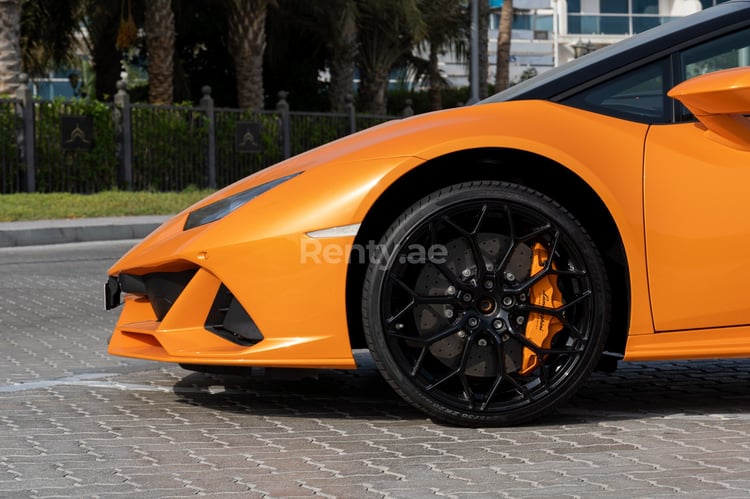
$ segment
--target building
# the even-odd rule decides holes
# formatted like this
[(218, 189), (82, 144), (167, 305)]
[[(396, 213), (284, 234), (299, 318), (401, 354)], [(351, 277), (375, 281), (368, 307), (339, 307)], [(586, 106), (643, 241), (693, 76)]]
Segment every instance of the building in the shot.
[[(728, 0), (514, 0), (514, 17), (511, 47), (511, 62), (510, 73), (511, 81), (518, 81), (528, 74), (540, 73), (603, 46), (611, 44), (676, 18), (685, 16)], [(468, 64), (459, 61), (449, 53), (442, 60), (441, 70), (453, 86), (468, 86)], [(492, 10), (489, 25), (489, 81), (494, 82), (499, 16), (499, 10)], [(491, 0), (491, 6), (497, 9), (502, 4), (501, 0)]]

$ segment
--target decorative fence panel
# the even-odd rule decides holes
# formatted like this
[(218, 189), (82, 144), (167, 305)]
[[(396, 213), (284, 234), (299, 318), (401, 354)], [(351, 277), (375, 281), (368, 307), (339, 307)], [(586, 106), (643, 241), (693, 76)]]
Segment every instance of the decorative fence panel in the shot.
[[(36, 168), (35, 167), (36, 190), (43, 192), (66, 192), (89, 193), (112, 188), (116, 183), (117, 162), (116, 157), (115, 129), (112, 114), (112, 106), (95, 101), (79, 100), (57, 102), (43, 101), (34, 102), (35, 120)], [(63, 130), (64, 118), (78, 117), (85, 118), (80, 124), (90, 123), (90, 130), (83, 126), (75, 127), (75, 119), (71, 130)]]
[[(216, 139), (216, 182), (218, 186), (224, 186), (253, 173), (276, 163), (284, 159), (281, 137), (281, 120), (278, 113), (273, 111), (258, 111), (221, 108), (217, 108), (215, 112)], [(250, 136), (241, 133), (241, 124), (257, 124), (259, 128), (258, 133)]]
[(275, 111), (260, 111), (214, 108), (209, 87), (204, 87), (200, 106), (155, 106), (144, 104), (131, 104), (123, 82), (119, 82), (113, 105), (85, 99), (42, 101), (33, 98), (26, 84), (13, 99), (0, 99), (0, 194), (25, 191), (90, 193), (113, 188), (144, 190), (180, 190), (190, 187), (222, 187), (289, 157), (365, 128), (395, 118), (391, 116), (356, 115), (350, 102), (346, 113), (310, 113), (290, 111), (282, 91)]
[(133, 171), (132, 188), (136, 190), (181, 190), (191, 186), (202, 187), (207, 185), (208, 173), (206, 160), (208, 144), (208, 124), (206, 116), (201, 107), (153, 106), (142, 104), (133, 104), (131, 111), (132, 141), (132, 167)]

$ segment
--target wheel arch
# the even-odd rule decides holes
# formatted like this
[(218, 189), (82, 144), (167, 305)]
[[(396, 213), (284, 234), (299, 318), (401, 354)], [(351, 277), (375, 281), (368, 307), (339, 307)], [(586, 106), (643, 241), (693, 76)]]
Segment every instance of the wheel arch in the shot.
[[(604, 358), (611, 362), (599, 364), (602, 369), (614, 369), (613, 361), (624, 354), (630, 315), (630, 281), (624, 245), (616, 224), (605, 204), (589, 185), (573, 172), (557, 162), (536, 154), (514, 149), (487, 148), (459, 151), (430, 160), (406, 173), (387, 188), (373, 204), (362, 222), (355, 244), (368, 249), (368, 241), (378, 241), (394, 220), (409, 206), (427, 194), (452, 184), (475, 180), (491, 180), (511, 182), (527, 186), (549, 196), (570, 211), (586, 229), (598, 248), (605, 263), (612, 294), (612, 325), (604, 351), (613, 354)], [(361, 296), (367, 258), (350, 262), (347, 274), (346, 305), (350, 342), (355, 349), (365, 346), (361, 317)]]

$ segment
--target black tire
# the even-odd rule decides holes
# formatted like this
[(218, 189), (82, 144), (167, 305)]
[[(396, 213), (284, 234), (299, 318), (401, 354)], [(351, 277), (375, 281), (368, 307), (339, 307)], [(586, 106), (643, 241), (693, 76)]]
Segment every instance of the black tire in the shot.
[(374, 360), (386, 380), (404, 399), (436, 420), (464, 426), (514, 425), (533, 420), (557, 407), (576, 392), (596, 365), (605, 341), (610, 318), (610, 291), (601, 255), (584, 229), (571, 214), (550, 198), (520, 185), (490, 181), (457, 184), (437, 191), (412, 205), (391, 225), (373, 252), (364, 281), (362, 309), (365, 337)]

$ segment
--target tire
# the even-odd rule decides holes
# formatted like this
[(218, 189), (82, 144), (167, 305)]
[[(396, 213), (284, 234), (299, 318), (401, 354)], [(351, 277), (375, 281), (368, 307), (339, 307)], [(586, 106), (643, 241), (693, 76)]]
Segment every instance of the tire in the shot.
[(534, 420), (554, 409), (576, 392), (596, 365), (606, 339), (610, 316), (610, 294), (605, 268), (596, 246), (576, 219), (552, 199), (521, 185), (488, 181), (457, 184), (433, 193), (408, 208), (390, 227), (372, 252), (363, 287), (362, 314), (366, 341), (381, 374), (404, 399), (436, 420), (462, 426), (514, 425)]

